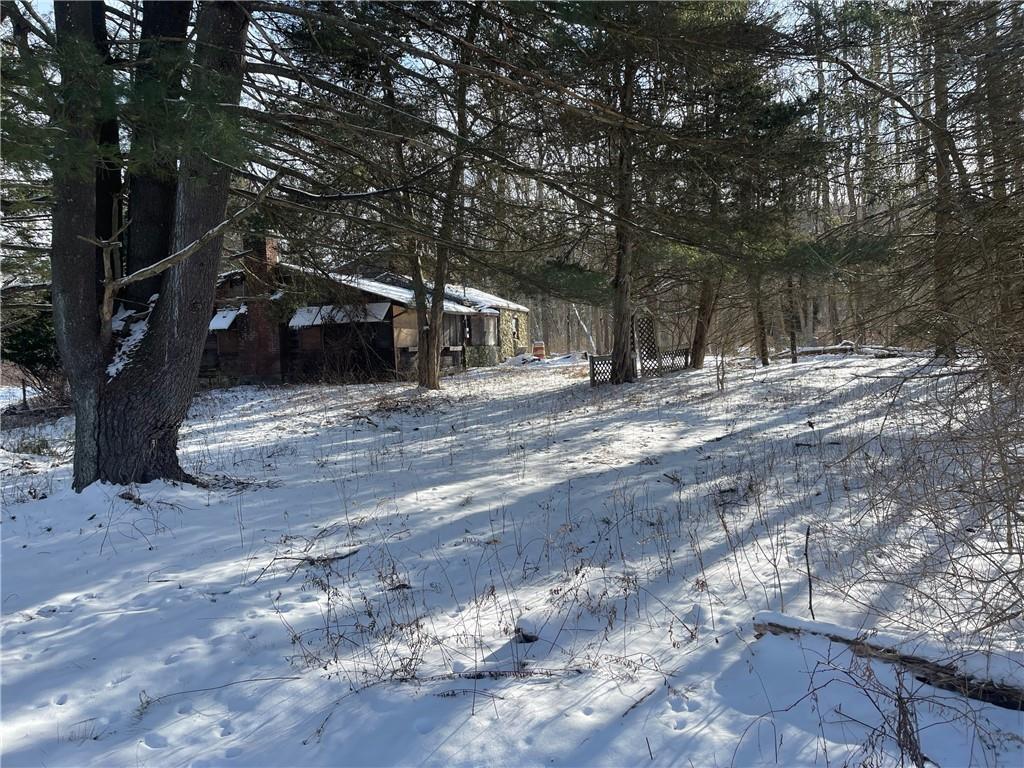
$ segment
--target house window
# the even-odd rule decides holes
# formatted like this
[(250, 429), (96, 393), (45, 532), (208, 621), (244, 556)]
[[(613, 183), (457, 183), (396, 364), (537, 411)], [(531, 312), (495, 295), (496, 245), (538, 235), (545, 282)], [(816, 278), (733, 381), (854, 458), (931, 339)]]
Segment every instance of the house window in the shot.
[(442, 345), (447, 347), (454, 346), (460, 346), (464, 344), (465, 332), (463, 323), (464, 319), (462, 316), (445, 314), (442, 321)]
[(482, 346), (493, 346), (497, 345), (497, 318), (493, 316), (474, 316), (469, 319), (469, 324), (470, 332), (469, 336), (471, 345)]

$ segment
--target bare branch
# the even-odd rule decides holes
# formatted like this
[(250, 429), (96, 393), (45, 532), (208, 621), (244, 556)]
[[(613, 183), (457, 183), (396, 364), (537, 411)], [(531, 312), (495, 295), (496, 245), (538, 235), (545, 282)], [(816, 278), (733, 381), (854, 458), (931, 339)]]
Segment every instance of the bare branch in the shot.
[(208, 231), (199, 238), (183, 248), (165, 258), (125, 276), (109, 282), (115, 287), (119, 288), (160, 274), (186, 259), (198, 251), (242, 220), (253, 213), (265, 199), (283, 175), (279, 172), (262, 188), (251, 203), (238, 211)]

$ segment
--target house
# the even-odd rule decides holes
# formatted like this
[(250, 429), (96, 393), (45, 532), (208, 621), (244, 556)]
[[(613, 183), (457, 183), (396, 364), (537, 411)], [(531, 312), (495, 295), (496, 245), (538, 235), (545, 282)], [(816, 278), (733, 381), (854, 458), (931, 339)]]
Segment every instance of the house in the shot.
[[(328, 380), (344, 381), (389, 378), (406, 375), (414, 369), (418, 345), (418, 323), (412, 279), (385, 271), (362, 275), (339, 274), (280, 262), (275, 241), (267, 238), (249, 249), (239, 268), (220, 275), (215, 307), (203, 356), (200, 377), (210, 382), (229, 383)], [(526, 350), (529, 308), (476, 288), (454, 285), (445, 288), (442, 336), (442, 367), (450, 369), (492, 365)]]

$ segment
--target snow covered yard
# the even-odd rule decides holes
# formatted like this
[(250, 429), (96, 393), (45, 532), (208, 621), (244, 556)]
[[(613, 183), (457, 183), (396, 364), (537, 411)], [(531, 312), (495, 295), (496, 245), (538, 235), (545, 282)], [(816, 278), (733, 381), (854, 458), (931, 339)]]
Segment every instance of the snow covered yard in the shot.
[[(683, 373), (620, 388), (590, 389), (582, 366), (507, 366), (449, 378), (442, 393), (424, 393), (407, 384), (226, 389), (197, 397), (181, 441), (186, 469), (214, 479), (209, 490), (155, 483), (128, 490), (95, 485), (79, 496), (70, 491), (66, 419), (31, 434), (51, 449), (48, 456), (14, 454), (24, 435), (3, 435), (2, 765), (371, 765), (416, 764), (787, 766), (909, 763), (916, 750), (939, 766), (1022, 765), (1024, 714), (926, 685), (894, 665), (853, 655), (848, 645), (811, 633), (755, 636), (754, 616), (850, 635), (879, 633), (875, 641), (948, 662), (995, 680), (1021, 685), (1024, 654), (1012, 620), (990, 629), (941, 614), (927, 598), (949, 587), (936, 557), (953, 532), (917, 523), (918, 499), (899, 483), (913, 474), (907, 460), (933, 427), (937, 380), (921, 375), (921, 360), (823, 356), (763, 370), (737, 364), (719, 393), (713, 371)], [(816, 624), (809, 623), (808, 565)]]

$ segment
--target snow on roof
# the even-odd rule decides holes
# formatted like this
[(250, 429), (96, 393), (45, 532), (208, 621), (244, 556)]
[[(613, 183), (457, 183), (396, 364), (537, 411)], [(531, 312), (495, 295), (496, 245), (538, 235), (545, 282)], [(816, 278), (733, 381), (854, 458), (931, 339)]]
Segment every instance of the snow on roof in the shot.
[(228, 330), (238, 315), (247, 313), (247, 307), (244, 303), (238, 307), (228, 307), (222, 308), (215, 313), (210, 322), (209, 327), (210, 331)]
[(522, 305), (502, 298), (496, 295), (477, 289), (462, 285), (451, 284), (446, 287), (446, 294), (454, 297), (458, 300), (474, 305), (482, 310), (495, 310), (504, 309), (528, 313), (529, 309)]
[[(297, 265), (281, 263), (284, 267), (312, 275), (333, 280), (343, 285), (368, 293), (384, 297), (410, 308), (415, 307), (415, 294), (412, 289), (360, 276), (343, 274), (335, 272), (327, 272)], [(496, 312), (485, 308), (464, 305), (458, 302), (446, 299), (444, 303), (444, 312), (451, 314), (461, 314), (465, 315), (482, 314), (495, 314)]]
[(379, 322), (385, 320), (391, 303), (385, 302), (375, 302), (362, 305), (348, 305), (337, 307), (332, 305), (299, 307), (289, 322), (289, 327), (295, 328), (309, 327), (336, 323), (359, 322)]
[[(367, 292), (388, 297), (408, 307), (415, 307), (415, 292), (411, 289), (364, 277), (332, 273), (331, 277), (341, 283), (350, 287)], [(444, 312), (451, 314), (477, 314), (483, 312), (479, 308), (467, 306), (447, 299), (444, 302)]]

